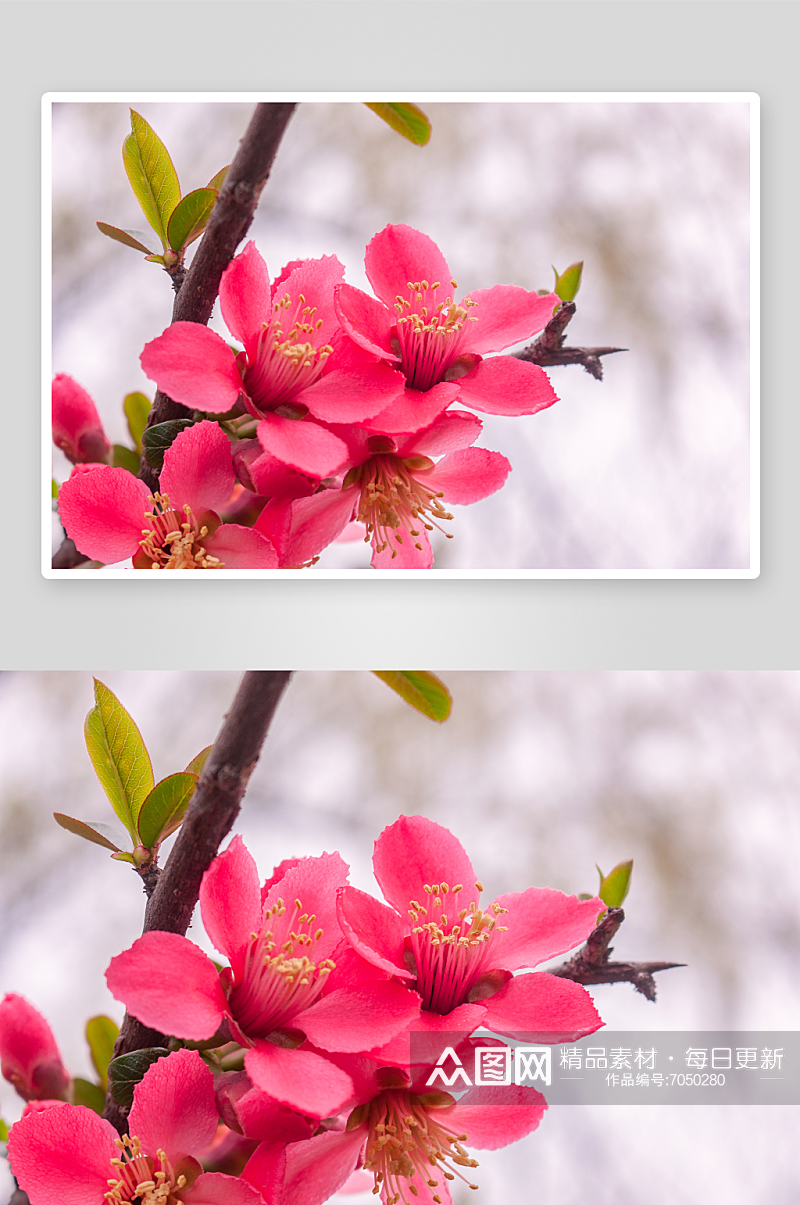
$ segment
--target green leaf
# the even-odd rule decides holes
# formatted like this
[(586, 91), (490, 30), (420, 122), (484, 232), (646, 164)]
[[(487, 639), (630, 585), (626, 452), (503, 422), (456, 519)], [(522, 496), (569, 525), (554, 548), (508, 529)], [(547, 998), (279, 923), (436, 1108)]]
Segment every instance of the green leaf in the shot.
[(435, 721), (442, 722), (448, 718), (452, 704), (452, 699), (446, 687), (436, 675), (425, 671), (372, 671), (414, 708)]
[(5, 1143), (7, 1142), (9, 1131), (7, 1126), (5, 1122), (0, 1117), (0, 1142)]
[(182, 198), (170, 217), (167, 228), (168, 243), (176, 252), (180, 252), (202, 234), (218, 195), (217, 189), (209, 188), (203, 188), (192, 191)]
[(580, 287), (583, 268), (583, 261), (572, 263), (561, 275), (553, 268), (556, 278), (553, 290), (563, 303), (573, 301)]
[(63, 828), (91, 842), (113, 851), (120, 851), (125, 841), (124, 836), (111, 826), (101, 823), (84, 822), (60, 813), (53, 813), (56, 822)]
[(142, 436), (147, 424), (147, 420), (152, 404), (149, 398), (139, 391), (127, 394), (123, 402), (123, 408), (127, 421), (128, 429), (138, 452), (141, 452), (141, 446)]
[(131, 187), (148, 222), (158, 235), (165, 249), (169, 246), (166, 232), (169, 219), (181, 197), (179, 181), (167, 149), (144, 118), (131, 108), (131, 123), (132, 131), (123, 144), (123, 162)]
[(85, 1033), (93, 1064), (101, 1082), (102, 1088), (106, 1087), (108, 1066), (113, 1056), (114, 1045), (119, 1034), (119, 1028), (112, 1019), (104, 1015), (99, 1015), (89, 1019), (86, 1026)]
[(146, 463), (157, 471), (161, 470), (163, 466), (164, 453), (172, 445), (179, 432), (193, 425), (193, 419), (177, 419), (153, 425), (145, 430), (142, 437), (142, 449)]
[(57, 500), (59, 491), (59, 486), (55, 479), (51, 479), (51, 498)]
[(127, 862), (137, 867), (137, 861), (136, 857), (132, 852), (120, 851), (111, 854), (112, 860), (117, 860)]
[(138, 820), (139, 840), (145, 848), (152, 849), (179, 827), (197, 785), (198, 778), (196, 774), (189, 772), (180, 772), (171, 775), (159, 782), (150, 793), (142, 806)]
[(113, 467), (118, 467), (126, 469), (134, 475), (138, 474), (140, 466), (140, 458), (137, 452), (123, 445), (117, 444), (113, 444)]
[(186, 767), (186, 771), (197, 775), (201, 774), (205, 764), (213, 746), (209, 745), (202, 750)]
[(219, 170), (208, 183), (207, 187), (218, 191), (221, 189), (228, 172), (230, 165), (228, 165)]
[(113, 1059), (108, 1065), (108, 1081), (114, 1101), (126, 1108), (132, 1106), (134, 1088), (139, 1083), (150, 1066), (161, 1058), (168, 1056), (170, 1052), (165, 1048), (154, 1047), (139, 1050)]
[(103, 1087), (82, 1078), (74, 1078), (73, 1083), (73, 1104), (87, 1107), (96, 1113), (102, 1115), (105, 1107), (105, 1092)]
[(157, 244), (149, 233), (136, 230), (130, 230), (118, 228), (103, 222), (97, 221), (96, 224), (101, 233), (114, 240), (148, 255), (158, 250)]
[(95, 692), (96, 706), (88, 713), (85, 723), (85, 736), (88, 751), (98, 778), (117, 816), (136, 840), (136, 821), (141, 807), (155, 784), (150, 759), (138, 728), (126, 710), (104, 684), (95, 679)]
[(410, 103), (373, 103), (365, 102), (369, 108), (385, 121), (391, 128), (416, 145), (424, 145), (429, 141), (431, 133), (430, 121), (421, 109)]
[(600, 885), (598, 894), (608, 908), (620, 907), (628, 893), (633, 864), (633, 859), (617, 864), (605, 877), (598, 865), (597, 869), (600, 876)]

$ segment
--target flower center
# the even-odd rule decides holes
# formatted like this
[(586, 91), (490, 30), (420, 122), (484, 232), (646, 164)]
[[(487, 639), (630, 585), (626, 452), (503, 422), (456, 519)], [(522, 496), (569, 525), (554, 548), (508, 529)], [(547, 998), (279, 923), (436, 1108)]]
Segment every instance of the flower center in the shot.
[[(411, 1205), (411, 1200), (419, 1196), (419, 1189), (413, 1180), (416, 1176), (431, 1189), (436, 1190), (440, 1183), (437, 1175), (450, 1182), (458, 1178), (475, 1190), (478, 1186), (469, 1182), (457, 1167), (473, 1168), (478, 1166), (461, 1144), (468, 1139), (466, 1134), (457, 1133), (435, 1119), (434, 1110), (453, 1103), (453, 1098), (444, 1093), (415, 1096), (405, 1089), (390, 1089), (384, 1091), (367, 1105), (359, 1106), (348, 1120), (348, 1130), (367, 1122), (368, 1134), (363, 1168), (374, 1173), (375, 1185), (372, 1192), (383, 1191), (385, 1205)], [(434, 1190), (431, 1200), (441, 1205), (441, 1196)]]
[(119, 1173), (119, 1178), (109, 1178), (110, 1191), (104, 1193), (104, 1198), (111, 1205), (121, 1205), (128, 1202), (136, 1202), (140, 1205), (179, 1205), (182, 1199), (179, 1193), (187, 1184), (186, 1175), (177, 1175), (163, 1150), (159, 1150), (155, 1159), (142, 1153), (140, 1139), (126, 1135), (116, 1141), (121, 1157), (111, 1159), (111, 1166)]
[(203, 542), (210, 534), (208, 526), (200, 525), (188, 504), (183, 507), (183, 517), (172, 507), (168, 496), (156, 493), (150, 497), (154, 508), (144, 516), (148, 526), (142, 530), (143, 538), (140, 542), (140, 548), (153, 569), (221, 569), (225, 566), (219, 559), (207, 553)]
[[(454, 516), (445, 510), (440, 501), (445, 494), (431, 490), (413, 474), (432, 468), (434, 463), (425, 456), (403, 459), (393, 454), (378, 454), (349, 472), (342, 487), (360, 484), (361, 493), (356, 516), (358, 521), (367, 524), (366, 543), (374, 538), (376, 552), (380, 553), (393, 544), (402, 544), (406, 535), (418, 550), (423, 550), (419, 541), (420, 527), (428, 531), (438, 529), (449, 539), (452, 535), (441, 528), (440, 521), (451, 520)], [(398, 549), (392, 546), (392, 560), (397, 556)]]
[[(508, 910), (493, 902), (488, 911), (482, 911), (474, 901), (466, 908), (457, 911), (457, 896), (464, 886), (460, 884), (450, 888), (447, 883), (424, 885), (427, 907), (414, 900), (410, 902), (409, 911), (412, 921), (411, 944), (417, 968), (417, 989), (422, 996), (424, 1009), (444, 1015), (467, 1000), (468, 993), (487, 968), (493, 933), (506, 930), (506, 926), (497, 926), (496, 917)], [(445, 911), (448, 894), (453, 896), (451, 920)], [(480, 894), (484, 889), (479, 881), (474, 885)]]
[[(398, 293), (395, 306), (398, 312), (397, 336), (403, 371), (409, 387), (421, 391), (426, 391), (442, 380), (446, 371), (461, 351), (468, 321), (477, 321), (476, 317), (469, 314), (469, 309), (479, 304), (466, 297), (457, 304), (449, 293), (442, 301), (437, 300), (440, 283), (422, 282), (408, 283), (408, 299)], [(450, 286), (457, 289), (457, 283), (451, 279)]]
[(256, 418), (266, 411), (273, 411), (313, 383), (319, 375), (333, 348), (327, 344), (316, 346), (317, 335), (324, 319), (315, 319), (316, 307), (308, 306), (302, 293), (295, 305), (286, 293), (274, 306), (274, 313), (270, 321), (262, 324), (262, 329), (248, 348), (244, 376), (249, 410)]
[(230, 996), (230, 1005), (236, 1024), (250, 1038), (261, 1038), (286, 1025), (299, 1013), (310, 1006), (321, 993), (326, 978), (336, 964), (326, 957), (316, 962), (312, 958), (314, 947), (324, 935), (321, 928), (313, 930), (315, 915), (303, 912), (301, 902), (297, 899), (291, 912), (280, 899), (268, 910), (261, 933), (252, 933), (246, 956), (242, 981), (235, 986)]

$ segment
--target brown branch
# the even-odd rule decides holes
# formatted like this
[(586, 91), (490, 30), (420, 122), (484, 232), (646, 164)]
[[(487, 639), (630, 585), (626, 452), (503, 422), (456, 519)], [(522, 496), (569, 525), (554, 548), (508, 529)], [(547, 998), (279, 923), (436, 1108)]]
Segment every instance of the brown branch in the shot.
[[(169, 858), (147, 903), (143, 932), (158, 930), (185, 935), (198, 899), (202, 877), (234, 823), (251, 774), (256, 764), (272, 718), (291, 675), (289, 671), (250, 671), (244, 675), (230, 710), (227, 714), (210, 754)], [(151, 1046), (167, 1045), (164, 1035), (143, 1025), (127, 1012), (114, 1051), (115, 1056)], [(104, 1115), (122, 1134), (125, 1130), (127, 1112), (116, 1103), (108, 1092)]]
[[(270, 172), (279, 144), (296, 105), (282, 102), (258, 104), (231, 165), (194, 258), (177, 292), (173, 307), (172, 322), (185, 321), (208, 324), (217, 296), (222, 275), (252, 223), (260, 196)], [(158, 390), (148, 418), (148, 426), (188, 416), (190, 411)], [(139, 476), (154, 493), (158, 487), (158, 474), (148, 465), (143, 456)]]
[(602, 380), (603, 368), (600, 357), (628, 349), (613, 347), (564, 347), (564, 330), (577, 310), (574, 302), (566, 302), (560, 306), (536, 341), (518, 353), (513, 353), (516, 358), (546, 367), (575, 364), (581, 364), (595, 379)]
[(655, 972), (686, 965), (669, 962), (608, 962), (612, 949), (609, 944), (626, 916), (622, 908), (610, 908), (590, 936), (585, 945), (577, 954), (550, 973), (585, 985), (606, 983), (631, 982), (636, 990), (654, 1002), (656, 997), (656, 985), (653, 976)]
[(59, 548), (54, 554), (52, 560), (52, 568), (57, 569), (72, 569), (87, 562), (91, 559), (78, 551), (73, 541), (65, 535), (62, 543)]

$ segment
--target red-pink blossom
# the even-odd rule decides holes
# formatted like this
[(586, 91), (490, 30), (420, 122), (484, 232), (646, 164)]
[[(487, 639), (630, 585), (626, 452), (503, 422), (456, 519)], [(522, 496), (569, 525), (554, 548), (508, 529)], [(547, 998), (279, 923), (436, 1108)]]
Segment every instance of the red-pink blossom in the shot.
[(126, 470), (102, 466), (75, 474), (59, 490), (59, 514), (65, 529), (81, 553), (109, 565), (133, 557), (134, 568), (178, 569), (275, 568), (278, 557), (271, 543), (259, 532), (234, 524), (221, 525), (217, 512), (231, 495), (235, 482), (229, 442), (219, 425), (206, 420), (182, 431), (165, 454), (159, 492), (151, 496), (145, 484)]
[(107, 460), (111, 447), (95, 405), (87, 391), (68, 374), (57, 374), (53, 381), (52, 390), (52, 421), (53, 441), (73, 464), (89, 462), (103, 463)]
[(38, 1100), (54, 1100), (66, 1097), (71, 1084), (71, 1077), (62, 1062), (59, 1050), (50, 1027), (44, 1017), (23, 996), (9, 992), (0, 1002), (0, 1073), (10, 1082), (25, 1101)]
[[(357, 954), (407, 983), (421, 996), (422, 1012), (415, 1029), (472, 1031), (481, 1024), (499, 1033), (523, 1032), (542, 1042), (570, 1041), (593, 1032), (603, 1024), (587, 991), (580, 984), (543, 972), (517, 975), (513, 972), (533, 967), (582, 943), (593, 929), (604, 904), (598, 897), (583, 901), (549, 888), (529, 888), (523, 892), (502, 894), (489, 906), (479, 903), (483, 888), (463, 847), (447, 829), (422, 816), (402, 816), (375, 841), (374, 873), (389, 906), (350, 886), (341, 887), (338, 900), (339, 922)], [(407, 1043), (392, 1049), (392, 1057), (407, 1058)]]
[(12, 1127), (8, 1143), (12, 1172), (33, 1205), (163, 1205), (262, 1205), (260, 1192), (240, 1179), (217, 1173), (204, 1173), (197, 1156), (206, 1149), (216, 1133), (218, 1122), (212, 1075), (196, 1051), (181, 1050), (152, 1064), (136, 1088), (129, 1118), (130, 1137), (120, 1138), (112, 1126), (88, 1108), (64, 1104), (25, 1116)]
[[(235, 1039), (247, 1048), (245, 1067), (254, 1084), (282, 1104), (319, 1118), (335, 1112), (353, 1091), (348, 1076), (324, 1057), (303, 1047), (306, 1038), (322, 1051), (354, 1051), (382, 1045), (419, 1015), (419, 1002), (414, 995), (364, 963), (365, 975), (351, 959), (336, 920), (335, 890), (346, 882), (347, 866), (336, 853), (291, 861), (261, 888), (255, 862), (238, 836), (204, 875), (199, 896), (203, 922), (214, 946), (230, 960), (220, 975), (211, 960), (187, 938), (164, 932), (148, 932), (111, 962), (106, 975), (111, 993), (145, 1024), (184, 1039), (200, 1040), (212, 1037), (225, 1020)], [(339, 952), (346, 955), (338, 968)]]
[(258, 420), (257, 435), (262, 447), (285, 466), (323, 478), (334, 472), (344, 460), (346, 450), (337, 436), (314, 421), (355, 422), (378, 412), (397, 391), (396, 372), (340, 335), (333, 305), (333, 288), (342, 279), (344, 268), (335, 256), (291, 262), (273, 283), (254, 243), (250, 242), (225, 270), (220, 285), (220, 309), (230, 331), (245, 347), (237, 356), (218, 334), (198, 323), (174, 322), (160, 337), (147, 344), (140, 358), (144, 370), (173, 400), (206, 413), (225, 413), (242, 398), (247, 411)]
[(516, 286), (500, 285), (475, 291), (456, 302), (456, 285), (443, 254), (430, 238), (406, 225), (389, 225), (372, 239), (366, 250), (365, 271), (378, 300), (348, 284), (338, 284), (335, 291), (336, 312), (344, 330), (361, 348), (402, 371), (407, 389), (366, 423), (372, 431), (390, 434), (415, 430), (427, 425), (457, 397), (459, 403), (480, 411), (506, 415), (533, 414), (558, 400), (542, 367), (507, 356), (487, 356), (523, 341), (544, 328), (560, 299), (554, 294), (539, 295)]
[(260, 1189), (273, 1205), (319, 1205), (344, 1186), (358, 1167), (370, 1174), (384, 1204), (451, 1205), (449, 1185), (458, 1180), (471, 1185), (477, 1163), (464, 1146), (495, 1150), (523, 1137), (537, 1128), (548, 1105), (535, 1088), (514, 1086), (469, 1089), (457, 1103), (448, 1093), (427, 1089), (422, 1078), (415, 1080), (397, 1068), (384, 1067), (368, 1056), (336, 1057), (337, 1063), (346, 1068), (355, 1086), (344, 1128), (330, 1129), (308, 1140), (287, 1146), (284, 1166), (270, 1145), (262, 1143), (245, 1167), (242, 1178)]
[(366, 525), (366, 541), (372, 544), (372, 565), (376, 568), (430, 568), (434, 560), (427, 532), (437, 529), (450, 536), (442, 525), (454, 518), (445, 505), (473, 503), (501, 489), (512, 466), (497, 452), (471, 447), (483, 427), (474, 415), (454, 410), (438, 417), (426, 430), (405, 436), (373, 435), (362, 427), (336, 428), (348, 446), (348, 468), (340, 489), (325, 489), (307, 498), (267, 504), (255, 525), (277, 546), (281, 567), (308, 564), (354, 520)]

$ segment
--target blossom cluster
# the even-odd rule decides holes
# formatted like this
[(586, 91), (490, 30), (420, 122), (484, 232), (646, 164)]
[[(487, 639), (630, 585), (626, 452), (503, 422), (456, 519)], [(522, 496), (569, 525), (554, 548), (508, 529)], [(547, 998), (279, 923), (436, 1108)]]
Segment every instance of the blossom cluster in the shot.
[(235, 351), (220, 335), (199, 323), (175, 322), (140, 354), (143, 371), (165, 394), (191, 411), (197, 422), (179, 433), (165, 453), (158, 493), (152, 494), (129, 470), (107, 465), (110, 447), (90, 396), (63, 374), (53, 383), (54, 439), (76, 466), (59, 493), (58, 511), (65, 529), (82, 554), (106, 564), (131, 558), (134, 568), (294, 568), (311, 564), (332, 541), (361, 535), (371, 546), (373, 568), (430, 568), (434, 559), (428, 534), (450, 523), (449, 505), (474, 503), (501, 489), (512, 466), (502, 454), (475, 446), (483, 426), (474, 411), (516, 416), (536, 413), (558, 400), (541, 367), (497, 353), (542, 331), (560, 300), (506, 284), (476, 291), (456, 301), (456, 283), (439, 248), (429, 237), (405, 225), (388, 225), (367, 246), (365, 266), (374, 297), (344, 282), (344, 267), (334, 255), (290, 262), (274, 280), (252, 241), (223, 273), (219, 294), (222, 317), (241, 350)]
[(604, 904), (539, 887), (502, 895), (487, 906), (468, 855), (450, 831), (421, 816), (400, 817), (375, 843), (374, 869), (385, 903), (348, 884), (348, 867), (337, 853), (285, 860), (262, 885), (254, 860), (238, 836), (213, 862), (203, 878), (199, 902), (207, 937), (227, 962), (222, 968), (188, 938), (165, 932), (149, 931), (111, 961), (106, 973), (109, 990), (143, 1024), (170, 1036), (170, 1051), (151, 1064), (136, 1086), (124, 1137), (91, 1109), (67, 1103), (70, 1082), (47, 1024), (20, 996), (8, 995), (0, 1005), (0, 1055), (3, 1073), (29, 1103), (8, 1137), (12, 1171), (33, 1205), (224, 1205), (319, 1205), (339, 1190), (372, 1186), (385, 1205), (450, 1205), (449, 1185), (457, 1179), (470, 1184), (477, 1163), (467, 1148), (496, 1149), (535, 1130), (547, 1103), (533, 1087), (471, 1088), (458, 1098), (430, 1087), (413, 1035), (433, 1049), (440, 1034), (458, 1032), (467, 1047), (481, 1026), (499, 1034), (525, 1031), (543, 1043), (578, 1039), (602, 1025), (588, 992), (577, 983), (531, 968), (584, 942)]

